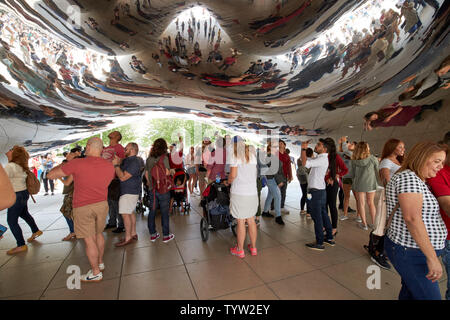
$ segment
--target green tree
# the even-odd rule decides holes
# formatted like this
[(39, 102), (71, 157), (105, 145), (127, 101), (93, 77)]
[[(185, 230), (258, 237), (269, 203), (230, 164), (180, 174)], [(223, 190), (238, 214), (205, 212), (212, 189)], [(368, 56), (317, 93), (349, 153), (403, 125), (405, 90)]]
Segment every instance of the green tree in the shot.
[(120, 143), (123, 145), (136, 141), (138, 137), (137, 137), (135, 133), (135, 129), (133, 128), (132, 124), (128, 124), (123, 126), (115, 128), (105, 131), (100, 134), (97, 134), (86, 138), (71, 144), (63, 149), (65, 150), (69, 150), (73, 148), (78, 145), (79, 146), (85, 147), (89, 139), (93, 137), (101, 137), (104, 145), (109, 145), (109, 141), (108, 137), (109, 133), (115, 131), (119, 131), (122, 135), (122, 139)]

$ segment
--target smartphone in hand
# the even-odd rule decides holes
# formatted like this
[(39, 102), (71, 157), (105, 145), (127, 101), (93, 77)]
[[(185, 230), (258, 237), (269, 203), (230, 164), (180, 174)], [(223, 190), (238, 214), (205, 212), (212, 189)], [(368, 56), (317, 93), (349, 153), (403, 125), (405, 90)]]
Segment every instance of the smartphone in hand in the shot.
[(8, 230), (8, 228), (0, 224), (0, 237), (4, 235), (3, 234)]

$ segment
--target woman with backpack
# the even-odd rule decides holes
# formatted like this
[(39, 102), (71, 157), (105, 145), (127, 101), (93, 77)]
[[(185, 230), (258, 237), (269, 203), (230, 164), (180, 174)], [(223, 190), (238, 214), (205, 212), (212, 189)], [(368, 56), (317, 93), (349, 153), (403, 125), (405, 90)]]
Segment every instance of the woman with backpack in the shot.
[(4, 168), (10, 180), (16, 195), (16, 200), (13, 206), (8, 209), (7, 214), (7, 220), (9, 227), (15, 238), (18, 246), (6, 252), (9, 256), (21, 252), (25, 252), (28, 248), (26, 244), (20, 227), (18, 221), (19, 217), (23, 219), (30, 227), (33, 233), (27, 242), (31, 242), (36, 238), (42, 235), (43, 233), (37, 226), (33, 218), (28, 211), (27, 202), (30, 196), (27, 187), (27, 172), (30, 171), (28, 165), (29, 155), (25, 148), (17, 146), (15, 146), (6, 153), (9, 162)]
[(163, 234), (163, 242), (166, 243), (174, 239), (174, 235), (170, 233), (169, 224), (169, 215), (170, 193), (171, 182), (168, 149), (167, 143), (163, 138), (159, 138), (154, 142), (146, 162), (146, 170), (145, 175), (148, 182), (149, 194), (149, 207), (148, 226), (150, 233), (152, 242), (154, 242), (161, 236), (156, 230), (155, 222), (156, 210), (159, 204)]

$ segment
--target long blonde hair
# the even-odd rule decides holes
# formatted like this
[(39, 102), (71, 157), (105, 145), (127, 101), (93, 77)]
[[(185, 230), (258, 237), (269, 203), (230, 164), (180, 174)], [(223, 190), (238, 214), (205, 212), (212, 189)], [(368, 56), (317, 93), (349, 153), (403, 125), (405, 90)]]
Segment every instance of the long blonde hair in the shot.
[[(245, 163), (249, 163), (250, 162), (251, 154), (250, 146), (246, 144), (242, 141), (237, 141), (239, 142), (234, 143), (233, 149), (234, 147), (234, 151), (233, 153), (235, 158), (244, 161)], [(244, 152), (241, 151), (245, 150), (244, 151)]]
[(351, 160), (362, 160), (367, 158), (370, 156), (370, 152), (368, 143), (363, 141), (357, 143), (353, 152)]

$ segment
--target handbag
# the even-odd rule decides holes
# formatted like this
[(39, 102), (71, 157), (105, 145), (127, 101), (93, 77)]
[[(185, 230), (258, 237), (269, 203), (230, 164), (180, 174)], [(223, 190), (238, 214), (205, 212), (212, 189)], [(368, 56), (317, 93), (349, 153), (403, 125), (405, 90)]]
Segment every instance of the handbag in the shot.
[[(400, 206), (399, 202), (396, 204), (392, 211), (388, 221), (386, 222), (386, 215), (385, 194), (384, 189), (380, 196), (379, 203), (383, 204), (380, 208), (380, 213), (377, 208), (377, 213), (375, 224), (377, 228), (370, 232), (369, 239), (369, 244), (364, 246), (368, 251), (371, 256), (377, 256), (382, 253), (383, 253), (384, 249), (384, 242), (386, 235), (386, 233), (389, 228), (392, 221), (394, 215)], [(384, 209), (384, 217), (382, 216)], [(381, 216), (377, 216), (379, 212)]]

